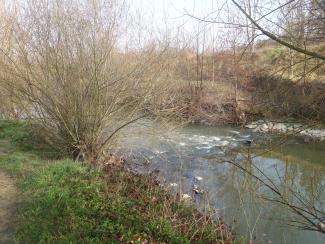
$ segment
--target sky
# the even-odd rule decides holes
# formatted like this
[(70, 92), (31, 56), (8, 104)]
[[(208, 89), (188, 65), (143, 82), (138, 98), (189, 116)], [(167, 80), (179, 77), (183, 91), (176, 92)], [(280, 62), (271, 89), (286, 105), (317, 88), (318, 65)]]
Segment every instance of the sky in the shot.
[[(218, 21), (231, 22), (235, 22), (243, 24), (247, 23), (242, 13), (228, 0), (128, 0), (131, 11), (141, 13), (144, 27), (150, 27), (153, 29), (159, 29), (163, 30), (167, 27), (168, 31), (175, 32), (180, 26), (187, 34), (187, 35), (192, 37), (194, 43), (199, 32), (203, 32), (207, 34), (199, 34), (200, 42), (201, 44), (204, 37), (206, 43), (213, 46), (217, 45), (217, 48), (224, 48), (225, 43), (232, 38), (235, 42), (244, 43), (245, 30), (234, 30), (234, 28), (225, 28), (225, 25), (204, 23), (188, 16), (188, 14), (201, 18), (208, 17), (210, 18), (218, 16)], [(281, 0), (251, 0), (252, 2), (256, 1), (259, 5), (258, 9), (262, 12), (257, 14), (257, 17), (277, 7)], [(274, 20), (275, 18), (270, 15), (269, 18)], [(261, 20), (262, 24), (266, 20)], [(242, 0), (238, 0), (238, 2), (243, 2)]]
[(198, 21), (189, 21), (189, 16), (183, 16), (187, 13), (197, 16), (205, 16), (213, 11), (217, 7), (216, 5), (224, 3), (227, 0), (162, 0), (129, 0), (129, 2), (131, 9), (141, 11), (144, 15), (148, 17), (152, 23), (159, 25), (163, 25), (167, 19), (169, 26), (174, 26), (181, 25), (185, 22), (190, 22), (189, 25), (190, 27)]
[[(187, 14), (200, 17), (204, 17), (209, 15), (225, 3), (228, 0), (128, 0), (129, 7), (133, 13), (137, 12), (141, 15), (145, 26), (144, 28), (149, 27), (156, 30), (159, 29), (166, 34), (166, 30), (176, 36), (180, 27), (186, 33), (186, 39), (193, 39), (193, 46), (197, 35), (205, 30), (207, 34), (204, 38), (206, 39), (206, 43), (210, 42), (216, 34), (215, 33), (217, 29), (212, 31), (211, 30), (216, 28), (216, 26), (210, 24), (208, 25), (188, 16)], [(198, 35), (201, 40), (203, 35)], [(220, 28), (217, 32), (221, 32)]]
[[(184, 39), (179, 41), (190, 40), (192, 47), (196, 45), (198, 38), (201, 45), (206, 44), (218, 48), (224, 48), (228, 40), (233, 39), (237, 42), (244, 42), (245, 40), (240, 40), (244, 34), (244, 29), (238, 30), (232, 29), (221, 24), (208, 24), (186, 15), (189, 14), (201, 18), (209, 17), (210, 18), (218, 16), (218, 21), (231, 22), (237, 22), (245, 24), (245, 20), (242, 13), (239, 13), (237, 8), (232, 4), (230, 0), (125, 0), (129, 8), (130, 16), (139, 16), (138, 20), (134, 22), (129, 35), (125, 38), (120, 47), (128, 45), (132, 47), (129, 36), (133, 37), (135, 44), (132, 46), (136, 47), (138, 43), (149, 43), (151, 39), (160, 39), (168, 33), (170, 39), (175, 37)], [(252, 0), (260, 3), (259, 9), (265, 5), (268, 12), (272, 7), (276, 7), (276, 3), (284, 0)], [(274, 3), (275, 6), (266, 6), (265, 2)], [(135, 37), (142, 35), (137, 41)], [(24, 2), (29, 0), (20, 0)], [(245, 0), (236, 0), (242, 2)], [(230, 12), (227, 6), (230, 6)], [(118, 2), (123, 0), (115, 0)]]

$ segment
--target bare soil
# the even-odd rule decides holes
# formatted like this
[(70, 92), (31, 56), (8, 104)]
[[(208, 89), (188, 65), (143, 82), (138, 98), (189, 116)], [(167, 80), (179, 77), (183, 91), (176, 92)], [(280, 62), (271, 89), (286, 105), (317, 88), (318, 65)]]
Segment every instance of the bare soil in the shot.
[(4, 172), (0, 171), (0, 244), (7, 243), (14, 243), (13, 238), (13, 234), (15, 229), (15, 225), (16, 215), (18, 207), (18, 192), (14, 180), (11, 176)]

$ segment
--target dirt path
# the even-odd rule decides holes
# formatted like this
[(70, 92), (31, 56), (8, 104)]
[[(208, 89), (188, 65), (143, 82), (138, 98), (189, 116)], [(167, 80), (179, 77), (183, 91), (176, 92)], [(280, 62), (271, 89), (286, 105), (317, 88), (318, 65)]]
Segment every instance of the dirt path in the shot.
[(0, 171), (0, 244), (7, 243), (13, 243), (12, 236), (14, 232), (14, 224), (15, 216), (17, 211), (18, 203), (18, 193), (16, 188), (14, 179), (4, 172)]

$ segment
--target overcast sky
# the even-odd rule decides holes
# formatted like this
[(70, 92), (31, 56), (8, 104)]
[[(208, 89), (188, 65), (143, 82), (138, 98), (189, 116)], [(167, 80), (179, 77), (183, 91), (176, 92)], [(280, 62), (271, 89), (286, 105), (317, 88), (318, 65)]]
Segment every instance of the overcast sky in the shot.
[[(128, 2), (132, 11), (139, 12), (143, 18), (144, 25), (152, 26), (154, 28), (162, 28), (168, 26), (169, 30), (174, 30), (181, 26), (184, 27), (184, 30), (194, 37), (198, 32), (204, 28), (206, 34), (204, 38), (206, 38), (206, 42), (210, 43), (213, 38), (218, 40), (215, 45), (224, 45), (223, 39), (230, 37), (226, 35), (230, 33), (234, 36), (230, 38), (236, 38), (236, 36), (244, 36), (244, 29), (237, 30), (226, 28), (225, 25), (215, 24), (207, 24), (186, 16), (186, 13), (202, 18), (209, 16), (209, 18), (218, 16), (218, 21), (231, 22), (233, 21), (242, 24), (246, 24), (245, 18), (231, 2), (226, 0), (128, 0)], [(280, 1), (281, 0), (258, 0), (259, 5), (258, 10), (261, 11), (257, 14), (256, 18), (276, 8)], [(273, 16), (269, 14), (268, 18), (274, 20), (276, 11)], [(237, 40), (239, 42), (246, 42), (243, 39), (239, 40)], [(260, 23), (265, 24), (264, 18)], [(273, 26), (267, 26), (271, 28)]]
[(178, 28), (181, 27), (190, 36), (194, 39), (200, 28), (202, 32), (203, 26), (206, 26), (206, 37), (207, 41), (212, 38), (212, 33), (208, 31), (215, 27), (198, 21), (186, 15), (186, 13), (200, 17), (204, 17), (210, 14), (224, 4), (228, 0), (128, 0), (130, 8), (133, 13), (138, 12), (142, 17), (144, 25), (152, 27), (154, 30), (159, 29), (163, 30), (167, 28), (170, 32), (175, 34)]
[(129, 0), (129, 2), (131, 9), (140, 11), (142, 13), (153, 23), (159, 25), (163, 25), (167, 19), (169, 25), (176, 26), (185, 23), (183, 22), (189, 23), (189, 27), (197, 21), (189, 21), (189, 17), (183, 14), (188, 13), (198, 16), (205, 16), (213, 11), (219, 5), (223, 4), (226, 0), (169, 0)]

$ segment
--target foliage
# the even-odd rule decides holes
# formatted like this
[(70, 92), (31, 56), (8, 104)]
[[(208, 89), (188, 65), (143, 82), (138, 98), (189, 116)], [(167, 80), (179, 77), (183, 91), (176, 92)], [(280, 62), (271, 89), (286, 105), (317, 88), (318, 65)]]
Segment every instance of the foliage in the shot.
[(270, 48), (265, 50), (264, 53), (266, 54), (264, 54), (266, 58), (271, 64), (272, 65), (276, 64), (279, 59), (285, 59), (286, 52), (285, 48), (280, 47), (276, 47), (274, 48)]
[(60, 154), (55, 150), (47, 145), (38, 134), (33, 131), (33, 127), (25, 121), (13, 120), (0, 120), (0, 140), (8, 141), (11, 143), (4, 143), (0, 144), (0, 146), (5, 147), (9, 150), (14, 149), (12, 150), (18, 149), (23, 152), (30, 153), (34, 154), (42, 158), (46, 157), (47, 158), (58, 158), (66, 155)]
[[(27, 242), (75, 242), (82, 241), (95, 243), (110, 242), (127, 242), (134, 241), (139, 243), (144, 241), (155, 242), (185, 243), (192, 238), (197, 238), (204, 243), (216, 241), (219, 237), (219, 232), (212, 226), (206, 225), (203, 229), (199, 223), (192, 222), (192, 210), (175, 202), (171, 206), (172, 210), (166, 209), (164, 195), (159, 187), (151, 185), (148, 178), (140, 176), (132, 176), (120, 170), (110, 172), (104, 177), (99, 170), (89, 171), (87, 167), (67, 161), (61, 161), (40, 169), (32, 173), (22, 185), (22, 189), (28, 196), (23, 214), (23, 223), (18, 230), (18, 239)], [(182, 230), (175, 228), (175, 222), (183, 224)], [(166, 211), (171, 211), (173, 215), (168, 215)], [(107, 178), (107, 182), (102, 179)], [(173, 217), (173, 221), (168, 218)]]
[(0, 139), (9, 139), (14, 145), (15, 146), (20, 148), (18, 149), (26, 150), (30, 150), (32, 149), (32, 145), (30, 144), (31, 138), (31, 131), (26, 123), (18, 121), (6, 120), (1, 120), (0, 123)]

